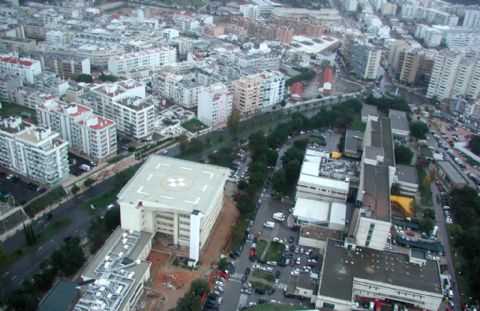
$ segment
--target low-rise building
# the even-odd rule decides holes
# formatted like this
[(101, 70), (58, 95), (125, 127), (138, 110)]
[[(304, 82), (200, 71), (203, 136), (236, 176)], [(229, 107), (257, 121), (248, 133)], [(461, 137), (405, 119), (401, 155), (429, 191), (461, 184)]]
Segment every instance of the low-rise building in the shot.
[(407, 116), (406, 112), (397, 110), (390, 109), (389, 112), (389, 117), (391, 122), (391, 126), (393, 135), (399, 137), (404, 138), (408, 137), (410, 133), (409, 128)]
[(462, 173), (457, 170), (449, 161), (436, 161), (436, 164), (438, 168), (438, 172), (440, 177), (450, 186), (448, 187), (459, 187), (466, 186), (469, 184), (468, 182), (462, 174)]
[(427, 310), (437, 310), (442, 302), (443, 296), (438, 261), (417, 257), (413, 249), (409, 255), (361, 247), (353, 247), (343, 242), (336, 240), (329, 240), (323, 259), (318, 292), (315, 303), (316, 308), (326, 308), (334, 310), (352, 310), (352, 304), (378, 300), (379, 307), (384, 302), (405, 304), (408, 309), (415, 308)]
[(362, 122), (367, 123), (368, 120), (370, 116), (377, 117), (378, 117), (378, 114), (377, 107), (372, 105), (364, 104), (362, 106), (361, 114), (361, 118)]
[(24, 122), (20, 116), (14, 117), (4, 117), (0, 118), (0, 161), (3, 166), (17, 173), (47, 185), (55, 185), (68, 176), (69, 172), (68, 155), (68, 143), (60, 138), (58, 133), (52, 131), (48, 128), (40, 127)]
[(362, 142), (364, 134), (364, 133), (359, 131), (347, 130), (345, 136), (344, 154), (348, 157), (356, 158), (360, 158), (360, 157), (362, 150)]
[(78, 104), (72, 103), (66, 103), (59, 100), (48, 100), (36, 106), (38, 123), (46, 127), (50, 127), (55, 131), (59, 132), (62, 138), (68, 141), (71, 150), (99, 162), (116, 155), (117, 147), (116, 124), (111, 120), (94, 114), (92, 108)]
[(418, 192), (418, 179), (415, 167), (408, 165), (396, 165), (396, 173), (394, 181), (398, 183), (400, 187), (400, 193), (406, 195), (415, 197)]
[(102, 248), (95, 254), (81, 274), (81, 279), (89, 283), (80, 287), (79, 299), (74, 306), (74, 310), (82, 311), (89, 310), (110, 310), (127, 311), (134, 310), (136, 305), (144, 290), (144, 285), (150, 278), (150, 271), (151, 263), (146, 259), (152, 248), (152, 233), (140, 232), (132, 230), (122, 230), (119, 226), (109, 237)]

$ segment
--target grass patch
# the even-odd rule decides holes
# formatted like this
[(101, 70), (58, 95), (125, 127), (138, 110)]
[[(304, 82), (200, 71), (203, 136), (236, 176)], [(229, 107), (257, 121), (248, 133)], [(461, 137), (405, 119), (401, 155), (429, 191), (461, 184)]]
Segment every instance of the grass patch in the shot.
[(193, 118), (188, 121), (180, 125), (184, 128), (189, 131), (193, 133), (195, 133), (205, 129), (209, 127), (207, 126), (197, 119), (195, 118)]
[(249, 310), (254, 311), (284, 311), (297, 310), (304, 309), (303, 307), (286, 305), (284, 304), (259, 304), (252, 308), (249, 308)]
[(53, 189), (44, 195), (32, 201), (25, 206), (24, 209), (28, 216), (32, 217), (43, 210), (50, 205), (58, 202), (66, 196), (66, 193), (62, 187), (58, 185), (58, 187)]
[(266, 281), (273, 282), (271, 283), (275, 282), (275, 275), (269, 272), (261, 271), (255, 271), (252, 273), (252, 277), (253, 277), (266, 280)]
[(257, 258), (261, 259), (261, 257), (268, 243), (264, 240), (259, 240), (257, 243), (255, 253)]
[(366, 124), (362, 122), (361, 118), (361, 114), (356, 114), (354, 119), (351, 125), (351, 129), (355, 131), (364, 131), (366, 126)]
[[(121, 186), (117, 186), (107, 192), (93, 198), (89, 200), (81, 205), (79, 206), (88, 212), (94, 214), (103, 209), (108, 205), (115, 202), (117, 197), (118, 192), (120, 191), (122, 187)], [(94, 209), (90, 208), (92, 204), (96, 208)]]
[(281, 261), (284, 248), (284, 246), (282, 243), (276, 242), (272, 242), (269, 247), (265, 256), (265, 261), (272, 261), (279, 262)]
[(326, 144), (325, 140), (322, 136), (312, 135), (308, 138), (309, 143), (315, 143), (319, 145), (320, 146), (326, 146)]
[(272, 288), (272, 286), (270, 285), (264, 284), (263, 282), (257, 281), (251, 281), (252, 287), (254, 290), (260, 294), (264, 294)]
[(239, 251), (245, 237), (245, 233), (247, 226), (247, 222), (246, 220), (242, 220), (240, 224), (237, 225), (232, 227), (231, 232), (231, 239), (232, 237), (231, 244), (231, 251), (234, 252)]
[(33, 109), (22, 106), (17, 104), (11, 103), (1, 103), (2, 108), (0, 110), (0, 116), (23, 116), (22, 113), (25, 114), (29, 114), (29, 118), (31, 122), (32, 123), (37, 124), (36, 111)]
[(2, 267), (6, 267), (12, 264), (17, 261), (21, 258), (29, 253), (39, 247), (39, 245), (48, 240), (60, 232), (70, 224), (72, 220), (68, 218), (62, 218), (52, 223), (44, 230), (36, 236), (37, 243), (33, 245), (24, 244), (9, 255), (7, 257), (5, 261), (2, 265)]

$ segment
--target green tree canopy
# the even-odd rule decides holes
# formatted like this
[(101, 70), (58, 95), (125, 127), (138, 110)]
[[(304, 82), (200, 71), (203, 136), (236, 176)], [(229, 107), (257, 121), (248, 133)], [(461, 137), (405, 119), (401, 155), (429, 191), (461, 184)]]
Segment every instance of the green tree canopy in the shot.
[(418, 140), (425, 139), (426, 139), (426, 135), (428, 132), (428, 126), (423, 122), (418, 121), (414, 122), (411, 122), (410, 125), (410, 130), (411, 136)]
[(410, 165), (414, 154), (413, 154), (412, 150), (408, 147), (403, 145), (395, 145), (395, 160), (396, 164), (399, 164)]
[(469, 142), (468, 146), (472, 152), (476, 154), (476, 155), (480, 155), (480, 135), (474, 135), (476, 136), (472, 136), (471, 140)]
[(75, 81), (77, 82), (92, 83), (93, 81), (93, 77), (91, 75), (87, 74), (81, 74), (75, 77)]
[(240, 128), (240, 122), (241, 118), (240, 114), (237, 110), (233, 109), (227, 121), (227, 126), (230, 132), (233, 136), (236, 136)]

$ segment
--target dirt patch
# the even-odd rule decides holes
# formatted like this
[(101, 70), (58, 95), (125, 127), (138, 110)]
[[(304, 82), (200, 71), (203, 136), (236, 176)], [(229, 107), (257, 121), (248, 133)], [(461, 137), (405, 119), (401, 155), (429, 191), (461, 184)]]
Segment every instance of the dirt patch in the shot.
[(219, 260), (220, 254), (225, 253), (229, 243), (231, 228), (237, 221), (239, 217), (238, 212), (232, 199), (229, 194), (236, 190), (226, 186), (226, 195), (224, 199), (224, 205), (216, 223), (205, 246), (202, 251), (200, 258), (201, 265), (198, 270), (193, 271), (172, 265), (177, 256), (185, 256), (188, 252), (173, 245), (164, 237), (158, 234), (155, 236), (152, 250), (147, 259), (152, 263), (151, 270), (151, 274), (152, 290), (163, 298), (161, 306), (154, 309), (146, 309), (151, 305), (148, 299), (139, 301), (144, 310), (169, 310), (175, 307), (179, 298), (183, 297), (188, 290), (192, 281), (198, 278), (209, 278), (213, 271), (212, 264)]

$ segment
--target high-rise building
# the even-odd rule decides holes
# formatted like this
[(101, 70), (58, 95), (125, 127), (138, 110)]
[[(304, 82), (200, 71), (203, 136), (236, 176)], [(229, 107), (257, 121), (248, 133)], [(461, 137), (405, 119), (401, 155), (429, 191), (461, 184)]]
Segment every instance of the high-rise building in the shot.
[(235, 81), (232, 83), (233, 91), (233, 101), (234, 109), (238, 111), (243, 116), (247, 116), (257, 112), (261, 111), (263, 107), (263, 97), (264, 79), (259, 75), (250, 75), (252, 76), (247, 76)]
[(69, 174), (68, 151), (68, 142), (61, 139), (59, 133), (54, 132), (48, 128), (40, 127), (24, 122), (20, 116), (14, 117), (0, 117), (0, 163), (5, 167), (19, 174), (26, 176), (31, 179), (47, 185), (56, 185)]
[(263, 108), (267, 108), (272, 106), (277, 103), (281, 102), (284, 98), (285, 92), (285, 76), (281, 72), (277, 71), (267, 71), (260, 74), (263, 79), (263, 95), (262, 102)]
[(200, 121), (213, 128), (218, 128), (226, 126), (227, 122), (232, 110), (233, 102), (233, 95), (223, 83), (216, 83), (202, 88), (198, 96), (198, 107), (197, 116)]
[(58, 50), (53, 50), (49, 51), (35, 51), (28, 54), (32, 58), (40, 61), (43, 69), (44, 70), (53, 72), (59, 76), (63, 78), (70, 78), (73, 76), (81, 74), (91, 74), (91, 68), (90, 59), (87, 57), (82, 57), (76, 56), (69, 52)]
[(259, 8), (257, 5), (253, 5), (249, 4), (247, 5), (241, 5), (240, 8), (240, 13), (244, 14), (243, 15), (243, 17), (251, 19), (257, 19), (259, 16)]
[(37, 105), (36, 109), (38, 123), (55, 131), (60, 133), (61, 138), (68, 141), (70, 147), (73, 151), (86, 156), (96, 161), (102, 161), (116, 155), (117, 147), (116, 125), (113, 121), (104, 117), (93, 114), (92, 108), (73, 103), (66, 103), (59, 100), (51, 99)]
[(131, 138), (136, 140), (145, 139), (149, 139), (153, 133), (154, 106), (146, 97), (145, 86), (131, 79), (113, 83), (107, 83), (94, 86), (87, 91), (84, 103), (91, 107), (95, 113), (114, 121), (115, 121), (118, 131)]
[(35, 76), (41, 73), (42, 71), (41, 65), (39, 61), (31, 59), (23, 58), (19, 58), (6, 55), (0, 55), (0, 73), (17, 77), (22, 77), (23, 81), (32, 84), (34, 83)]
[(429, 98), (435, 97), (439, 99), (443, 99), (455, 97), (465, 97), (475, 99), (479, 96), (480, 90), (480, 57), (476, 53), (452, 51), (448, 50), (442, 50), (436, 56), (426, 96)]
[(162, 47), (157, 49), (144, 50), (110, 57), (108, 61), (108, 70), (114, 75), (120, 76), (127, 75), (131, 72), (146, 70), (154, 70), (161, 66), (176, 64), (176, 49), (172, 47)]
[(379, 75), (379, 70), (382, 52), (382, 51), (373, 45), (367, 42), (363, 41), (358, 41), (354, 43), (355, 53), (352, 53), (349, 63), (351, 69), (359, 78), (368, 80), (369, 79), (377, 79)]
[(468, 9), (470, 10), (465, 10), (465, 14), (462, 26), (468, 28), (474, 28), (479, 29), (480, 27), (480, 10), (473, 10)]

